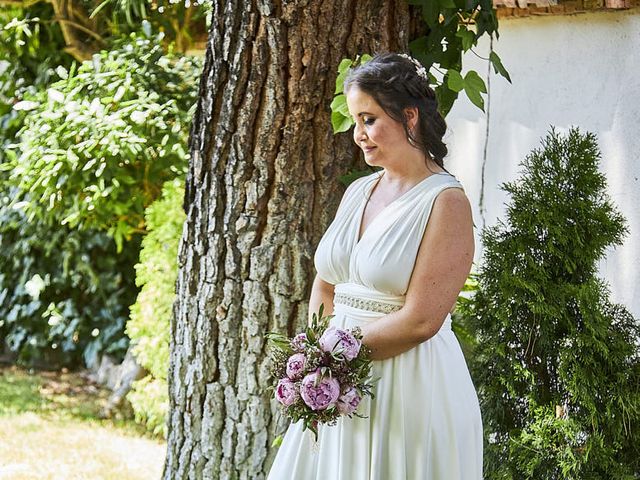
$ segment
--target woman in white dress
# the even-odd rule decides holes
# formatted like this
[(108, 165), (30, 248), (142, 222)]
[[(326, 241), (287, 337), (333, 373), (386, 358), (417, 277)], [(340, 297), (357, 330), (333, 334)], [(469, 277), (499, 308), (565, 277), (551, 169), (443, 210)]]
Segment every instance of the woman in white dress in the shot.
[(268, 476), (268, 480), (477, 480), (482, 478), (483, 432), (478, 399), (459, 344), (452, 331), (450, 313), (470, 271), (474, 252), (473, 222), (470, 205), (461, 184), (442, 166), (447, 149), (442, 140), (447, 126), (437, 110), (436, 100), (423, 68), (407, 56), (386, 52), (351, 70), (345, 80), (345, 93), (350, 114), (355, 120), (353, 139), (364, 152), (366, 163), (383, 169), (359, 178), (348, 186), (333, 221), (318, 244), (314, 259), (317, 272), (310, 297), (309, 312), (316, 312), (323, 302), (326, 314), (334, 314), (330, 324), (345, 328), (360, 326), (364, 334), (363, 343), (372, 349), (375, 399), (365, 398), (356, 411), (367, 418), (341, 418), (335, 426), (320, 425), (317, 445), (310, 431), (303, 431), (302, 421), (289, 425)]

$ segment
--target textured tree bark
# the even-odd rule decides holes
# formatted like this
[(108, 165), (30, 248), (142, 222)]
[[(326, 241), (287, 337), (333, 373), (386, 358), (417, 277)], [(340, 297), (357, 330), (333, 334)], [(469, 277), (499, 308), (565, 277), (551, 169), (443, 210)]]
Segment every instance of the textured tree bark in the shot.
[(315, 274), (313, 259), (316, 244), (330, 222), (344, 190), (336, 178), (359, 161), (350, 133), (333, 136), (329, 113), (340, 59), (383, 50), (407, 51), (410, 12), (405, 0), (377, 1), (294, 0), (287, 2), (213, 0), (213, 17), (200, 89), (200, 99), (190, 137), (191, 160), (183, 206), (187, 215), (179, 251), (179, 273), (173, 323), (169, 377), (170, 405), (168, 448), (164, 479), (264, 479), (275, 454), (270, 443), (285, 427), (265, 389), (270, 385), (264, 335), (267, 331), (294, 332), (306, 323), (309, 291)]

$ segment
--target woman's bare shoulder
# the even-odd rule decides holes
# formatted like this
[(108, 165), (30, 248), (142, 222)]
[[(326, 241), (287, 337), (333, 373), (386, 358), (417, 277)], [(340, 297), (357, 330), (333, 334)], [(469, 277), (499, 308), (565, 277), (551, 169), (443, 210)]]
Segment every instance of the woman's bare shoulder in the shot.
[(471, 212), (471, 205), (466, 193), (459, 182), (446, 185), (444, 189), (436, 195), (434, 202), (433, 208), (439, 210), (443, 210), (447, 213), (452, 214), (465, 214)]

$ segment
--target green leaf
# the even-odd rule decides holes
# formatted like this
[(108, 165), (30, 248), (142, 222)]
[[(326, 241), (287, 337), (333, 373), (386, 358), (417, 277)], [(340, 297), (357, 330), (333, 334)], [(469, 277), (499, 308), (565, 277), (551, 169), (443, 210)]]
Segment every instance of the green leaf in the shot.
[(492, 63), (494, 67), (494, 72), (498, 73), (508, 80), (511, 84), (512, 82), (509, 75), (507, 71), (504, 67), (498, 55), (492, 50), (489, 55), (489, 59)]
[(463, 51), (468, 51), (473, 45), (476, 37), (474, 32), (470, 30), (462, 24), (456, 33), (456, 37), (459, 37), (461, 40)]
[(362, 56), (360, 58), (360, 64), (364, 64), (368, 62), (373, 58), (371, 55), (367, 54), (362, 54)]
[(275, 437), (271, 445), (272, 448), (279, 448), (283, 441), (283, 437), (282, 435), (278, 435), (280, 436)]
[[(471, 102), (479, 108), (484, 112), (484, 100), (482, 97), (480, 92), (486, 92), (486, 88), (481, 78), (474, 72), (470, 72), (465, 76), (465, 86), (464, 90)], [(470, 77), (470, 73), (476, 74), (471, 76)]]
[(447, 85), (453, 92), (458, 92), (462, 91), (465, 87), (465, 81), (461, 75), (459, 71), (453, 69), (449, 69), (446, 76), (447, 81)]
[(335, 89), (334, 94), (339, 94), (343, 92), (344, 80), (347, 74), (349, 69), (354, 62), (350, 59), (346, 58), (342, 59), (338, 67), (338, 75), (336, 78), (336, 85)]
[(346, 117), (339, 112), (332, 112), (331, 116), (331, 120), (334, 133), (338, 133), (347, 131), (352, 127), (353, 123), (350, 117)]
[(346, 117), (351, 117), (349, 112), (348, 107), (346, 100), (346, 96), (344, 94), (340, 94), (335, 96), (331, 103), (331, 107), (332, 111), (336, 111), (340, 113)]
[(423, 5), (422, 12), (422, 17), (428, 26), (433, 29), (438, 25), (438, 21), (440, 13), (440, 8), (438, 0), (426, 0)]
[(435, 88), (436, 96), (438, 103), (438, 107), (440, 112), (443, 117), (446, 117), (459, 93), (452, 90), (444, 83)]
[(464, 78), (465, 84), (465, 89), (467, 86), (474, 90), (485, 93), (487, 92), (485, 83), (483, 79), (474, 71), (468, 71)]

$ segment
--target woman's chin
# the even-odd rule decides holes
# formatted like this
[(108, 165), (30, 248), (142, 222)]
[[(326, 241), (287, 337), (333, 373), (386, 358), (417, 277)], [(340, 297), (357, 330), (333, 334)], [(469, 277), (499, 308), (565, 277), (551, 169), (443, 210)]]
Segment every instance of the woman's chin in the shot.
[(373, 156), (365, 154), (364, 157), (365, 163), (366, 163), (371, 166), (379, 166), (378, 162), (376, 160)]

